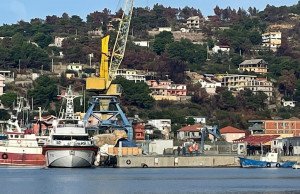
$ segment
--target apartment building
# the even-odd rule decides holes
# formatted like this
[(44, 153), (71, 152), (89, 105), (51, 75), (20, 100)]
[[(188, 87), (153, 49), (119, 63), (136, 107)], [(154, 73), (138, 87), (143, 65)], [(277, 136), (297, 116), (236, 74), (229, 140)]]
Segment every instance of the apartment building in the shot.
[(134, 83), (141, 82), (146, 82), (146, 80), (145, 75), (138, 74), (137, 70), (131, 69), (118, 69), (116, 75), (117, 76), (121, 76), (126, 79), (129, 80), (136, 82)]
[(269, 32), (262, 34), (262, 44), (264, 47), (268, 47), (271, 50), (275, 52), (281, 45), (281, 36), (282, 36), (280, 31), (276, 32)]

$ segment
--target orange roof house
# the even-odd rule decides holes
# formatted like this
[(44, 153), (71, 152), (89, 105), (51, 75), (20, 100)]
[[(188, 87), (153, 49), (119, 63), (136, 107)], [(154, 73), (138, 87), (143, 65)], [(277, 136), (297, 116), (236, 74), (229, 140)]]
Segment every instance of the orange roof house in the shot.
[(245, 130), (238, 129), (234, 127), (228, 126), (226, 127), (225, 127), (219, 130), (221, 134), (222, 137), (228, 142), (233, 142), (233, 140), (240, 138), (245, 136)]

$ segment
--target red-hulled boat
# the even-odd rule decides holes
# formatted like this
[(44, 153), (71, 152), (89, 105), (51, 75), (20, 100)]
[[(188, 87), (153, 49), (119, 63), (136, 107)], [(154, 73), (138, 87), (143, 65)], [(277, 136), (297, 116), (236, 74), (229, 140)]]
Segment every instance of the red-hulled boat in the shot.
[(42, 147), (38, 145), (37, 139), (34, 133), (30, 130), (26, 130), (22, 131), (18, 124), (18, 121), (13, 119), (15, 121), (9, 120), (8, 123), (7, 135), (8, 139), (4, 144), (0, 146), (0, 165), (8, 165), (37, 166), (41, 166), (45, 165), (45, 158), (42, 152)]

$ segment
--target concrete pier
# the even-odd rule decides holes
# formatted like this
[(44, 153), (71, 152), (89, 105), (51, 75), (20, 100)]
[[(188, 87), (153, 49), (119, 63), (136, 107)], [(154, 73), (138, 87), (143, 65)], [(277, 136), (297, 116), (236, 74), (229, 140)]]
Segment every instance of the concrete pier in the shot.
[[(127, 156), (117, 157), (117, 163), (116, 167), (123, 168), (141, 168), (145, 167), (158, 168), (178, 168), (195, 167), (199, 168), (204, 167), (240, 167), (238, 155), (203, 155), (199, 156), (185, 156), (187, 157), (179, 156)], [(300, 156), (281, 156), (280, 159), (282, 161), (297, 161), (297, 163), (300, 163)], [(259, 160), (259, 156), (251, 156), (247, 158)], [(241, 157), (245, 157), (242, 154)]]
[(233, 156), (218, 155), (214, 156), (193, 156), (189, 157), (175, 156), (135, 156), (117, 157), (117, 167), (124, 168), (133, 168), (150, 167), (154, 168), (159, 167), (157, 168), (166, 167), (194, 167), (240, 167), (238, 155)]

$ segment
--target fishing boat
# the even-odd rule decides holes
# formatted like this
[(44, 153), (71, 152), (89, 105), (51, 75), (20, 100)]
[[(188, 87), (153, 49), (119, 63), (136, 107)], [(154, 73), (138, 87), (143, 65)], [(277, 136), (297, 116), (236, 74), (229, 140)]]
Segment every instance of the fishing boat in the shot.
[(41, 166), (45, 165), (45, 158), (42, 152), (42, 147), (38, 145), (36, 136), (32, 131), (27, 129), (23, 130), (19, 127), (18, 120), (13, 117), (7, 121), (8, 128), (7, 131), (7, 139), (4, 144), (0, 146), (0, 165), (18, 165), (27, 166), (25, 165), (32, 166)]
[(246, 167), (265, 168), (277, 168), (281, 167), (285, 168), (289, 168), (296, 164), (296, 161), (290, 161), (278, 162), (278, 153), (267, 153), (265, 157), (261, 157), (261, 159), (259, 160), (250, 159), (242, 157), (239, 157), (241, 167), (245, 168)]
[(93, 141), (91, 141), (88, 134), (85, 129), (83, 120), (81, 120), (80, 115), (75, 115), (74, 110), (73, 100), (81, 96), (74, 95), (70, 86), (67, 92), (59, 96), (66, 99), (66, 112), (62, 111), (60, 115), (58, 120), (53, 121), (53, 128), (46, 143), (43, 146), (43, 153), (46, 159), (46, 167), (67, 167), (71, 168), (76, 167), (90, 167), (93, 163), (98, 150), (98, 147), (94, 145)]

